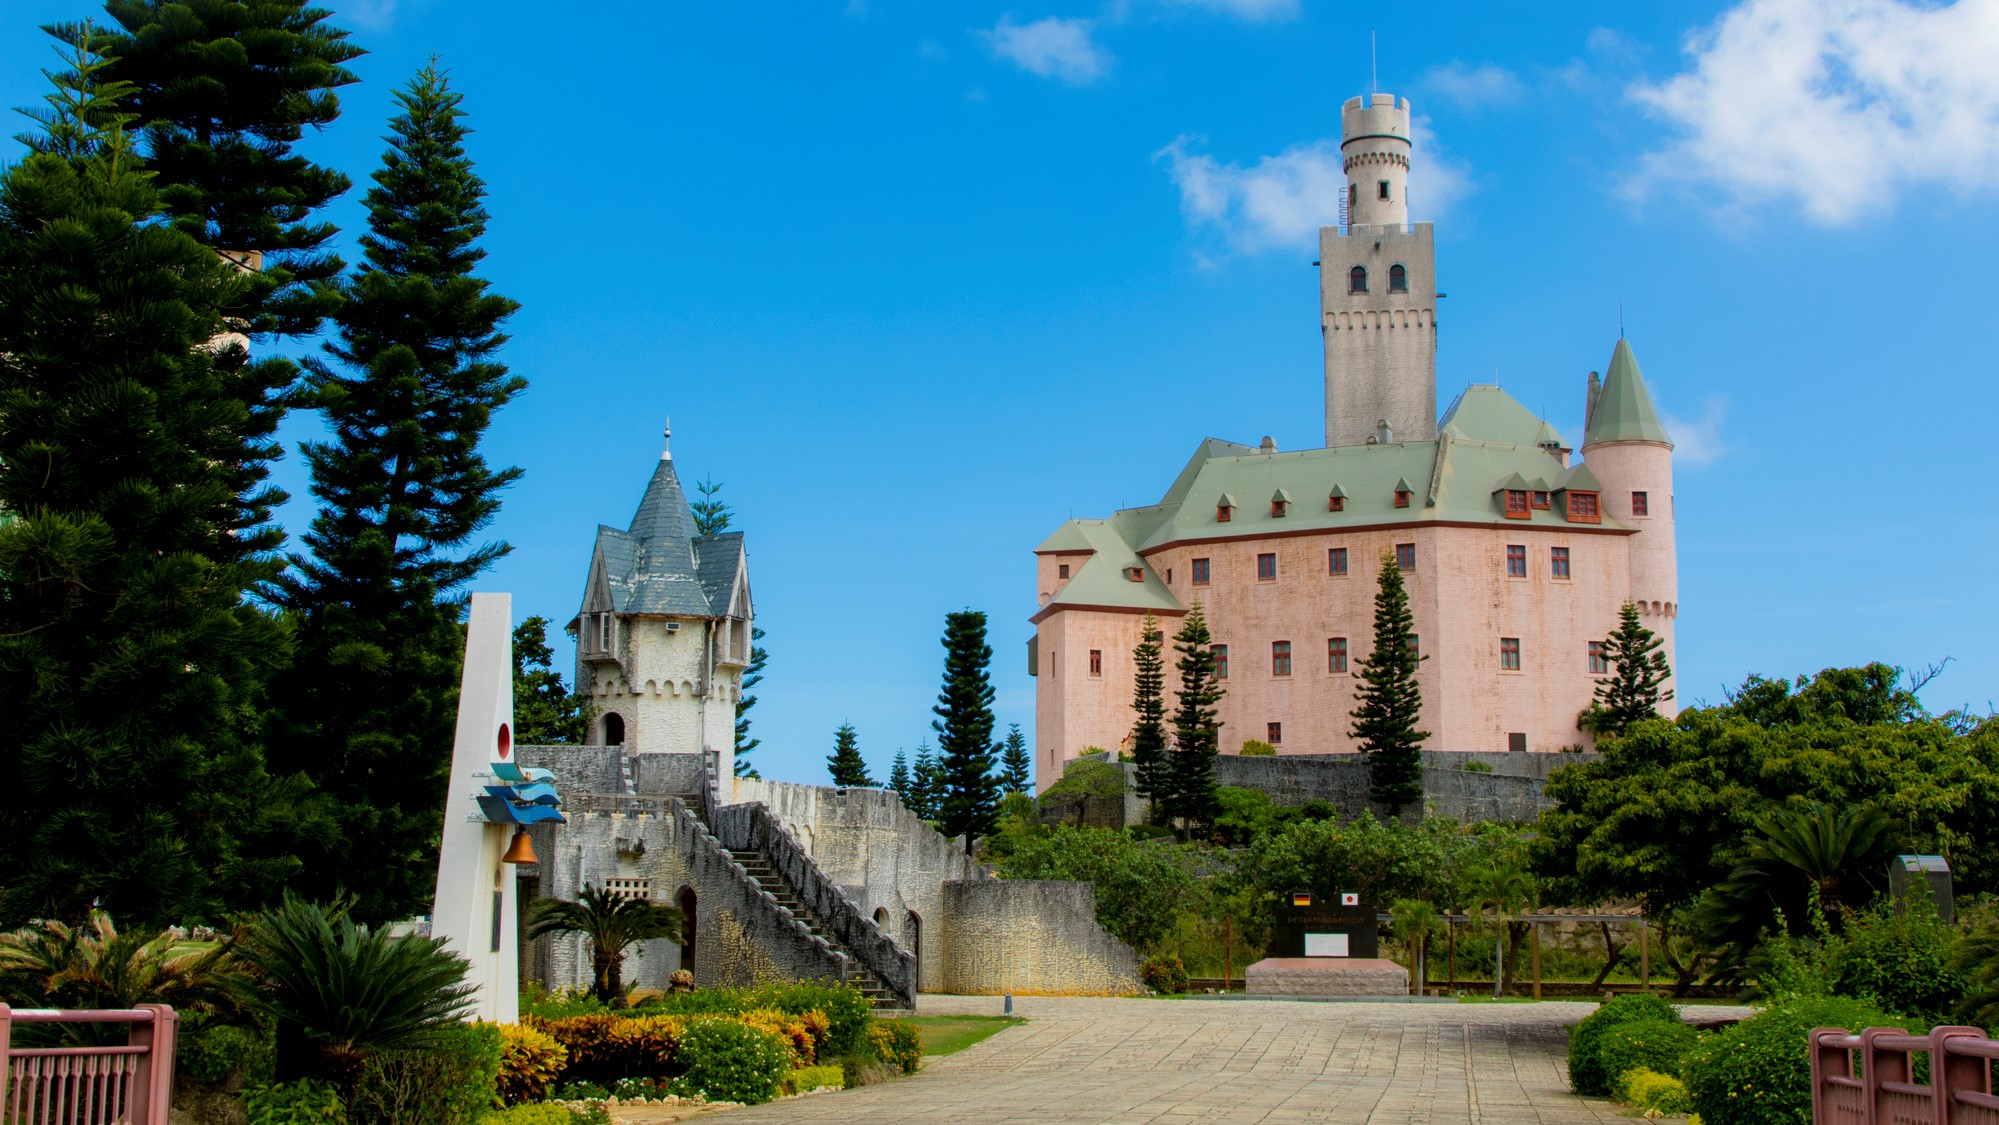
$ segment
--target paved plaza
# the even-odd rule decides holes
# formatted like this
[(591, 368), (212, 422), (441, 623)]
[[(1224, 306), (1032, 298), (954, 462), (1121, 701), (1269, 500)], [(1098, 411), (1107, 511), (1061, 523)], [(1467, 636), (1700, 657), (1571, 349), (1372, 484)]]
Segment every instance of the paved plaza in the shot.
[[(1025, 998), (1015, 1001), (1026, 1022), (957, 1054), (929, 1062), (919, 1075), (891, 1083), (718, 1114), (731, 1125), (765, 1122), (1033, 1122), (1039, 1125), (1094, 1125), (1098, 1123), (1315, 1122), (1415, 1125), (1630, 1122), (1615, 1103), (1568, 1094), (1564, 1068), (1565, 1028), (1594, 1008), (1592, 1003), (1486, 1004), (1335, 1003), (1294, 1001)], [(999, 1014), (996, 998), (922, 996), (922, 1014)], [(1747, 1013), (1703, 1008), (1703, 1016)]]

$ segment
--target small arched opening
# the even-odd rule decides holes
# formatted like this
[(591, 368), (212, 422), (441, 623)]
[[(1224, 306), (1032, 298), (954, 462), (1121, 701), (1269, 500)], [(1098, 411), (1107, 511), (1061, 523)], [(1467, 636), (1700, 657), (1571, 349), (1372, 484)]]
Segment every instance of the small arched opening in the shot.
[(690, 886), (683, 886), (676, 897), (676, 905), (682, 915), (680, 950), (680, 967), (692, 972), (695, 965), (698, 899), (695, 890)]
[(1368, 293), (1368, 288), (1367, 272), (1364, 266), (1354, 265), (1349, 272), (1349, 293)]
[(1408, 289), (1407, 272), (1404, 266), (1398, 263), (1391, 266), (1389, 277), (1389, 286), (1390, 292), (1399, 293), (1406, 293)]
[(893, 938), (890, 932), (890, 916), (885, 907), (878, 907), (873, 913), (872, 918), (878, 930), (885, 936)]
[(905, 939), (905, 944), (915, 961), (912, 991), (920, 991), (922, 986), (922, 966), (921, 921), (920, 916), (913, 910), (907, 912)]
[(604, 745), (611, 746), (623, 746), (626, 739), (625, 723), (621, 715), (612, 712), (606, 714), (603, 721), (603, 733)]

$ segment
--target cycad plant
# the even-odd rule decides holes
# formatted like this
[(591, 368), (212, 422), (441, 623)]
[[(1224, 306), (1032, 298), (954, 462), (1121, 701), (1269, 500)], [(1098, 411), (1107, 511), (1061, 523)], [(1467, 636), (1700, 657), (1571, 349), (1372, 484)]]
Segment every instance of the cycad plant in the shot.
[(1703, 902), (1702, 925), (1740, 957), (1757, 944), (1763, 931), (1779, 918), (1788, 919), (1790, 935), (1802, 937), (1822, 928), (1837, 932), (1846, 913), (1863, 908), (1885, 885), (1885, 862), (1897, 844), (1894, 820), (1880, 810), (1864, 805), (1835, 809), (1818, 801), (1780, 808), (1756, 820), (1757, 835), (1750, 840), (1743, 859)]
[(531, 909), (530, 939), (558, 933), (581, 933), (592, 943), (593, 993), (598, 999), (615, 1007), (624, 1004), (622, 968), (627, 948), (639, 941), (678, 935), (684, 924), (684, 914), (677, 908), (648, 900), (611, 894), (608, 889), (585, 886), (576, 901), (549, 899), (537, 901)]
[[(167, 1004), (184, 1013), (238, 1015), (243, 1012), (248, 977), (232, 953), (232, 941), (190, 943), (163, 931), (151, 937), (119, 932), (110, 914), (93, 908), (82, 926), (47, 920), (0, 936), (0, 1001), (22, 1006), (88, 1009), (128, 1009), (147, 1003)], [(110, 1025), (57, 1024), (69, 1039), (109, 1030), (124, 1034)]]
[(465, 981), (466, 960), (445, 948), (445, 940), (360, 926), (347, 914), (352, 900), (340, 899), (329, 905), (310, 903), (288, 895), (282, 905), (251, 920), (238, 943), (238, 955), (261, 976), (259, 1002), (264, 1015), (276, 1025), (278, 1079), (318, 1078), (334, 1081), (349, 1103), (368, 1059), (377, 1052), (422, 1046), (433, 1032), (461, 1018), (470, 1006), (474, 988)]

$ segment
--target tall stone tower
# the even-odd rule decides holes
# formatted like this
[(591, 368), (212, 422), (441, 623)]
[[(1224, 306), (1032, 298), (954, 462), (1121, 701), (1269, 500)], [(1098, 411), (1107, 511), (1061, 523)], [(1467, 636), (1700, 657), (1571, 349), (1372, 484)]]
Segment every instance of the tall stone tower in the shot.
[(1412, 152), (1409, 101), (1384, 94), (1349, 99), (1342, 108), (1342, 153), (1347, 182), (1347, 226), (1320, 228), (1320, 253), (1326, 388), (1326, 446), (1358, 445), (1377, 440), (1434, 440), (1436, 436), (1435, 312), (1436, 298), (1433, 231), (1431, 223), (1408, 224), (1407, 182)]

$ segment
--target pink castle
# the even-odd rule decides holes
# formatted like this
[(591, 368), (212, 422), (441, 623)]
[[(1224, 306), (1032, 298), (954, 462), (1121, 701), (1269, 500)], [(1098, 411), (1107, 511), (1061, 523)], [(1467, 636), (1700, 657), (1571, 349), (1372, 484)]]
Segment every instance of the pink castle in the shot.
[(1354, 662), (1371, 651), (1373, 602), (1382, 558), (1394, 557), (1408, 589), (1421, 653), (1427, 750), (1552, 752), (1590, 741), (1575, 722), (1607, 670), (1599, 647), (1630, 599), (1673, 661), (1677, 590), (1671, 444), (1628, 343), (1618, 339), (1604, 378), (1590, 373), (1580, 462), (1558, 433), (1495, 385), (1469, 386), (1436, 422), (1436, 287), (1431, 223), (1408, 224), (1409, 102), (1380, 94), (1348, 100), (1343, 111), (1346, 226), (1321, 228), (1321, 277), (1327, 411), (1325, 448), (1285, 452), (1208, 438), (1155, 505), (1065, 523), (1036, 549), (1038, 601), (1029, 667), (1037, 679), (1037, 783), (1044, 788), (1086, 749), (1119, 749), (1132, 727), (1133, 653), (1144, 613), (1154, 613), (1168, 639), (1168, 707), (1175, 684), (1171, 641), (1190, 605), (1202, 603), (1225, 670), (1222, 745), (1229, 751), (1252, 739), (1273, 743), (1280, 754), (1353, 753)]

